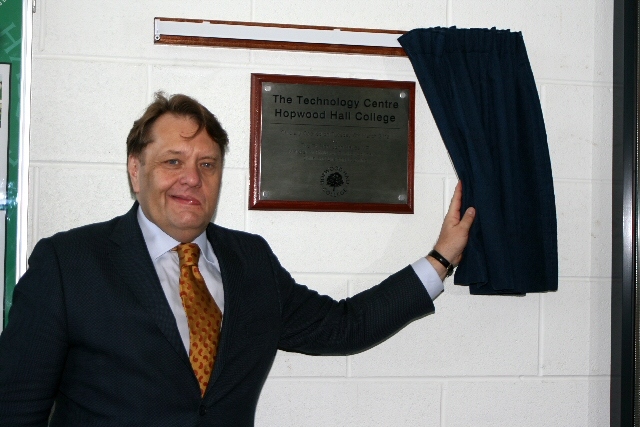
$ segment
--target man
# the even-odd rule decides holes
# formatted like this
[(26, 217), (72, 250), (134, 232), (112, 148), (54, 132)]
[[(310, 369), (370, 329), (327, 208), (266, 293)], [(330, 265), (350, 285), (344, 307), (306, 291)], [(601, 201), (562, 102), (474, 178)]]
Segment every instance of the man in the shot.
[[(448, 264), (459, 262), (475, 212), (470, 208), (460, 220), (461, 188), (458, 184), (434, 252), (372, 288), (340, 303), (296, 283), (260, 236), (229, 230), (210, 223), (218, 201), (227, 136), (211, 112), (184, 94), (169, 98), (159, 95), (134, 125), (127, 140), (128, 170), (131, 187), (138, 200), (127, 214), (104, 223), (86, 226), (40, 240), (30, 257), (28, 270), (15, 289), (8, 325), (0, 337), (0, 426), (45, 426), (74, 426), (252, 426), (258, 397), (278, 348), (310, 354), (351, 354), (377, 344), (411, 321), (434, 310), (432, 299), (440, 293)], [(190, 311), (197, 304), (201, 311), (196, 315)]]

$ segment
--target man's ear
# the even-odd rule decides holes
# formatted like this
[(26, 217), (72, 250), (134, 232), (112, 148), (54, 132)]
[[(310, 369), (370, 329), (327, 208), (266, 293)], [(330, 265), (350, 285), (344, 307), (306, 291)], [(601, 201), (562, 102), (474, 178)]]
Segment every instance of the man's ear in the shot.
[(139, 157), (134, 155), (129, 155), (127, 165), (128, 173), (132, 191), (136, 194), (139, 192), (139, 179), (140, 169), (141, 163)]

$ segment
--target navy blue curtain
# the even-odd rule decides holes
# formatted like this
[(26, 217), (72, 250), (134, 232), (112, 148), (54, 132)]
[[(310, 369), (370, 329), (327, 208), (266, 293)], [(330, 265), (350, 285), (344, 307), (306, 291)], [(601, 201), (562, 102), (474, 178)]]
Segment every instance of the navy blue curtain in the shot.
[(558, 276), (556, 209), (550, 160), (544, 123), (539, 98), (521, 33), (492, 29), (459, 29), (453, 28), (415, 29), (400, 37), (399, 41), (409, 57), (457, 174), (463, 185), (463, 210), (470, 206), (476, 207), (477, 214), (463, 258), (454, 276), (455, 284), (469, 285), (471, 294), (517, 294), (557, 290)]

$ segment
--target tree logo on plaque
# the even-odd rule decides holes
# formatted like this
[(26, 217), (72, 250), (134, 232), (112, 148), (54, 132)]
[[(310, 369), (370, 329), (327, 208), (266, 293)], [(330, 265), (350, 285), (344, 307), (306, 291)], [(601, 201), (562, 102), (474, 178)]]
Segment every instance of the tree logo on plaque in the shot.
[(349, 174), (341, 167), (335, 165), (324, 170), (321, 176), (321, 187), (325, 194), (334, 197), (343, 196), (347, 191), (347, 187), (349, 183)]

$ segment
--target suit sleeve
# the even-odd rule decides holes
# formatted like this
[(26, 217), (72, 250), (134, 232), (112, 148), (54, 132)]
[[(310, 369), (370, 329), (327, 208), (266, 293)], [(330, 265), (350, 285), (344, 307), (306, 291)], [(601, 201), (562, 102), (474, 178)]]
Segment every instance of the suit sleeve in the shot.
[(342, 355), (356, 353), (367, 349), (381, 342), (412, 321), (434, 311), (434, 305), (425, 288), (413, 269), (409, 266), (394, 274), (379, 284), (352, 297), (340, 301), (321, 295), (296, 282), (282, 266), (271, 252), (271, 261), (279, 288), (281, 303), (282, 330), (279, 349), (317, 355)]
[(64, 364), (68, 345), (65, 319), (64, 298), (57, 259), (52, 245), (45, 239), (37, 244), (29, 260), (29, 269), (16, 286), (7, 326), (0, 337), (0, 426), (46, 426), (57, 390)]

